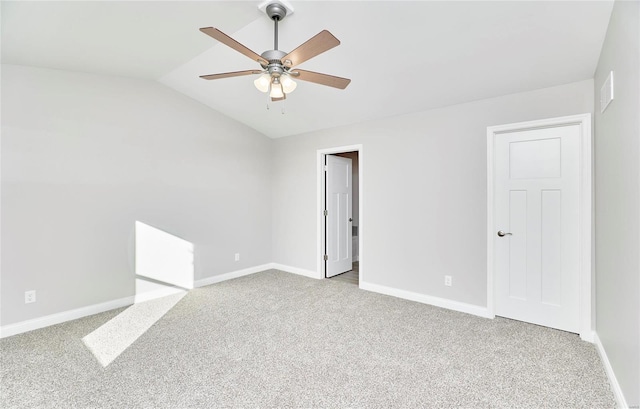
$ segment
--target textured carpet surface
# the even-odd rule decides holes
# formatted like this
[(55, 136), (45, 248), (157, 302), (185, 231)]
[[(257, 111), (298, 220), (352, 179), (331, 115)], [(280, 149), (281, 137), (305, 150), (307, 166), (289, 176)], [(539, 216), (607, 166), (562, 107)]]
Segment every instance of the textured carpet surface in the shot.
[(505, 407), (591, 408), (616, 406), (594, 345), (581, 341), (577, 335), (501, 318), (490, 320), (360, 290), (352, 284), (327, 280), (315, 280), (273, 270), (193, 290), (108, 366), (104, 369), (81, 339), (117, 315), (120, 309), (0, 340), (2, 378), (0, 404), (2, 408), (239, 408), (304, 407), (333, 408)]

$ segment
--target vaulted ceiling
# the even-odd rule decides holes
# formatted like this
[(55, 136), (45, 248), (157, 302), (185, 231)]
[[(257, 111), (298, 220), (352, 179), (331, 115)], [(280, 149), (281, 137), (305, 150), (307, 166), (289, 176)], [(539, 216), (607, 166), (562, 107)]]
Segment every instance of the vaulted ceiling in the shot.
[(613, 2), (608, 1), (469, 1), (289, 1), (295, 11), (279, 24), (279, 50), (290, 51), (323, 29), (327, 29), (341, 41), (341, 45), (302, 64), (299, 68), (353, 79), (345, 91), (298, 80), (298, 88), (283, 102), (269, 103), (266, 95), (255, 89), (252, 76), (205, 81), (198, 75), (260, 68), (258, 64), (200, 32), (197, 28), (211, 26), (218, 28), (259, 54), (273, 48), (273, 22), (258, 9), (259, 1), (131, 1), (23, 2), (1, 1), (2, 63), (42, 67), (156, 80), (271, 137), (280, 137), (513, 93), (537, 89), (592, 78), (604, 38)]

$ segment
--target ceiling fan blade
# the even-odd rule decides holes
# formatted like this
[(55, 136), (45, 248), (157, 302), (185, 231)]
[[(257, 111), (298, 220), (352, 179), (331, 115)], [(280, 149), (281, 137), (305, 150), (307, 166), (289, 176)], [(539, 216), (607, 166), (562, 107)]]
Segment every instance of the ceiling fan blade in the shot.
[(340, 41), (327, 30), (323, 30), (318, 34), (310, 39), (282, 58), (281, 61), (286, 67), (291, 67), (296, 66), (340, 44)]
[(340, 89), (344, 89), (348, 86), (351, 81), (350, 79), (338, 77), (330, 75), (297, 69), (294, 69), (289, 72), (295, 78), (301, 80), (315, 83)]
[(263, 72), (260, 70), (244, 70), (246, 71), (241, 71), (231, 72), (216, 74), (204, 75), (200, 76), (200, 78), (208, 80), (213, 80), (217, 79), (233, 77), (249, 75), (254, 74), (260, 74)]
[(263, 65), (267, 65), (269, 63), (265, 59), (242, 44), (227, 35), (221, 31), (215, 28), (211, 27), (206, 27), (204, 28), (200, 28), (200, 31), (206, 34), (224, 44), (248, 57), (255, 61), (256, 61)]

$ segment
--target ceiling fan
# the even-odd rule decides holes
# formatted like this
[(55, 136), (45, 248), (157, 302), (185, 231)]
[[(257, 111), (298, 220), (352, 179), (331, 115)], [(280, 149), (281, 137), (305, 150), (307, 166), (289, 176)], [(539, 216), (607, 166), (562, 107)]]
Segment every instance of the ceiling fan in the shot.
[(274, 49), (266, 51), (259, 55), (216, 28), (210, 27), (200, 28), (200, 31), (259, 63), (263, 69), (257, 69), (199, 76), (208, 80), (256, 74), (261, 74), (254, 82), (255, 86), (261, 91), (269, 94), (272, 101), (278, 101), (286, 99), (286, 95), (294, 91), (297, 85), (293, 80), (293, 78), (336, 88), (343, 89), (350, 83), (350, 79), (294, 68), (300, 64), (340, 44), (339, 40), (325, 29), (289, 53), (278, 50), (278, 22), (283, 20), (287, 13), (286, 7), (275, 1), (266, 6), (266, 13), (274, 22)]

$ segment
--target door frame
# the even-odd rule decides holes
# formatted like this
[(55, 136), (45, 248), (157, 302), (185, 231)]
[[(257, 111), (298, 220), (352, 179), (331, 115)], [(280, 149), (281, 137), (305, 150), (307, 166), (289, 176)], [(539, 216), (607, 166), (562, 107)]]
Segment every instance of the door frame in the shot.
[(595, 315), (594, 308), (594, 273), (592, 269), (593, 242), (592, 236), (593, 216), (592, 207), (593, 199), (592, 170), (593, 166), (592, 147), (593, 142), (592, 129), (592, 117), (590, 113), (487, 127), (487, 309), (491, 317), (495, 317), (494, 264), (494, 197), (495, 193), (494, 178), (494, 142), (497, 135), (510, 132), (532, 130), (544, 128), (580, 125), (579, 152), (580, 171), (579, 192), (580, 206), (579, 210), (580, 228), (579, 284), (579, 334), (582, 339), (589, 342), (594, 342)]
[(363, 217), (362, 193), (363, 181), (363, 144), (335, 147), (317, 150), (317, 208), (316, 212), (317, 216), (317, 247), (316, 251), (317, 257), (317, 279), (325, 279), (324, 247), (325, 239), (325, 231), (324, 226), (325, 222), (324, 211), (326, 191), (324, 177), (324, 160), (326, 155), (350, 152), (358, 152), (358, 183), (359, 187), (358, 220), (358, 253), (360, 284), (363, 280), (363, 241), (361, 228)]

